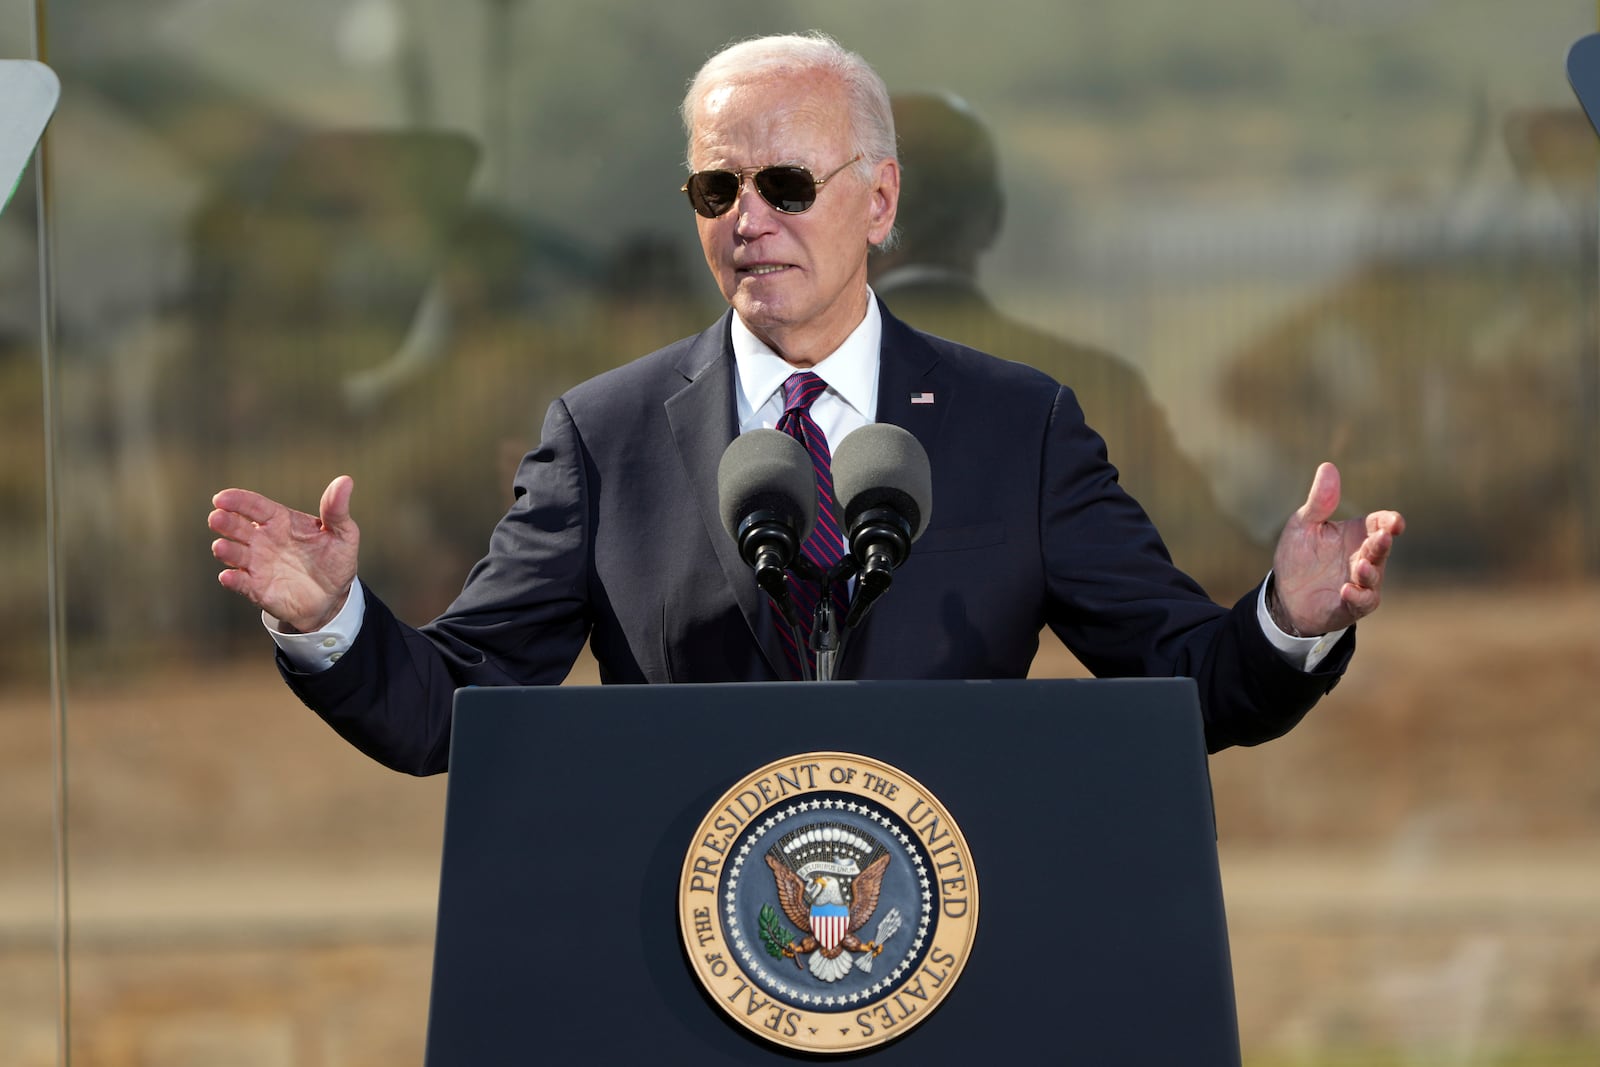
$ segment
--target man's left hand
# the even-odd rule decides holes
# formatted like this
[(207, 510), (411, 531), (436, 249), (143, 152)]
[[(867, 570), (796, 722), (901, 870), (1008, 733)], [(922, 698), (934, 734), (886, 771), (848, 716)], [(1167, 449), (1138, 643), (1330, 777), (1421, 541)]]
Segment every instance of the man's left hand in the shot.
[(1290, 517), (1279, 539), (1274, 556), (1274, 585), (1268, 596), (1269, 611), (1279, 627), (1296, 636), (1317, 636), (1347, 627), (1378, 609), (1385, 568), (1395, 538), (1405, 530), (1404, 518), (1396, 511), (1376, 511), (1362, 518), (1332, 521), (1342, 493), (1339, 471), (1331, 462), (1319, 465), (1305, 504)]

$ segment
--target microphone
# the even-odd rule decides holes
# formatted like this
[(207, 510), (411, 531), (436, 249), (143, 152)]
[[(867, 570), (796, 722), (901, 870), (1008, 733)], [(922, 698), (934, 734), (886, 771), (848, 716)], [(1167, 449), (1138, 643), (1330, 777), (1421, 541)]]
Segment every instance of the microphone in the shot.
[(789, 597), (785, 574), (817, 519), (817, 502), (814, 466), (803, 445), (789, 435), (773, 429), (757, 429), (738, 435), (724, 452), (718, 468), (719, 513), (724, 527), (735, 540), (742, 558), (754, 569), (758, 584), (773, 600), (790, 626), (798, 626), (798, 618)]
[(845, 626), (854, 626), (891, 583), (894, 569), (903, 563), (931, 517), (931, 472), (926, 452), (911, 433), (893, 424), (873, 423), (853, 431), (841, 441), (831, 461), (836, 499), (843, 502), (844, 527), (851, 553), (858, 565), (856, 594), (850, 606)]

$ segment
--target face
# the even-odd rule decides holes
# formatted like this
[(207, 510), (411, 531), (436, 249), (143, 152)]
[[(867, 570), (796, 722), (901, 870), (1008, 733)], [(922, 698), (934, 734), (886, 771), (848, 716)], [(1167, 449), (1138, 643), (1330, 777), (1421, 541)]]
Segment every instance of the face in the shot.
[[(860, 322), (866, 311), (866, 265), (869, 246), (888, 237), (898, 197), (898, 166), (893, 160), (877, 163), (866, 180), (851, 166), (820, 187), (814, 205), (802, 214), (783, 214), (766, 202), (746, 178), (734, 207), (714, 220), (695, 215), (706, 261), (722, 293), (748, 327), (793, 365), (809, 366), (827, 357)], [(852, 157), (848, 109), (842, 87), (833, 79), (814, 73), (736, 80), (713, 85), (697, 104), (689, 157), (694, 170), (755, 168), (776, 164), (798, 164), (821, 179)]]

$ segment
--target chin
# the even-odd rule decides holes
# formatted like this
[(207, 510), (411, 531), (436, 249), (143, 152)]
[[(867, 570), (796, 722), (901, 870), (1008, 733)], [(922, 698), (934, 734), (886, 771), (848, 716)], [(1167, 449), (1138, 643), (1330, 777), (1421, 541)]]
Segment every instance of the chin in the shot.
[(758, 331), (770, 327), (783, 325), (787, 318), (781, 313), (780, 306), (771, 301), (753, 298), (740, 294), (736, 294), (732, 304), (747, 326)]

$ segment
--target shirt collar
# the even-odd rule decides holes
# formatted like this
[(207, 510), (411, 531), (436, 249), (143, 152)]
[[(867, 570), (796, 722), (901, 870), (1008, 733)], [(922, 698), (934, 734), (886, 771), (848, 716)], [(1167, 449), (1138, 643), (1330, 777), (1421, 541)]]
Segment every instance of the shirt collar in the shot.
[[(882, 320), (875, 294), (869, 288), (866, 314), (861, 322), (835, 351), (809, 369), (823, 379), (827, 386), (869, 422), (875, 419), (876, 394), (882, 331)], [(741, 422), (749, 415), (760, 411), (796, 369), (775, 353), (749, 329), (735, 312), (732, 318), (731, 337), (741, 398)]]

